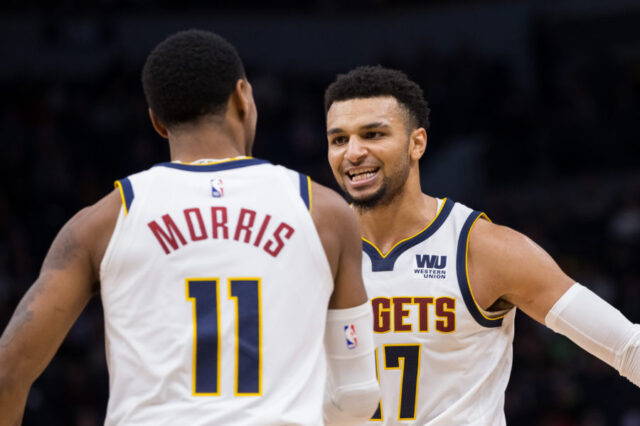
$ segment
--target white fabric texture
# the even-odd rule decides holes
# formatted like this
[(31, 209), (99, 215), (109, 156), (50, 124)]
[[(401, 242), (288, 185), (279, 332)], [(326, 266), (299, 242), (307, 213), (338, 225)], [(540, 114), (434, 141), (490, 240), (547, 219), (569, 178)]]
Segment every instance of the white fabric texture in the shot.
[(345, 309), (333, 309), (328, 311), (325, 335), (325, 343), (328, 365), (328, 377), (323, 408), (324, 419), (327, 424), (336, 425), (344, 425), (359, 424), (369, 419), (376, 408), (379, 400), (379, 388), (375, 370), (375, 361), (372, 326), (373, 319), (371, 307), (368, 301), (362, 305)]
[(618, 310), (602, 299), (590, 290), (576, 282), (552, 307), (545, 318), (546, 325), (554, 331), (567, 337), (587, 351), (612, 366), (623, 376), (627, 378), (636, 385), (640, 387), (640, 325), (632, 323)]

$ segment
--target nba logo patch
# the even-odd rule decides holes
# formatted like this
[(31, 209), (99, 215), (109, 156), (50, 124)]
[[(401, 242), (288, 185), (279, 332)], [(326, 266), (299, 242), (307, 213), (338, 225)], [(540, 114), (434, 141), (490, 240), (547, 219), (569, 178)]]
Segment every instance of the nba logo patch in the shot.
[(355, 328), (353, 324), (349, 324), (351, 325), (345, 325), (344, 327), (345, 337), (348, 350), (349, 349), (354, 349), (356, 348), (358, 343)]
[(224, 194), (223, 183), (222, 179), (218, 178), (214, 179), (211, 179), (210, 184), (211, 182), (211, 193), (212, 197), (217, 198), (221, 198)]

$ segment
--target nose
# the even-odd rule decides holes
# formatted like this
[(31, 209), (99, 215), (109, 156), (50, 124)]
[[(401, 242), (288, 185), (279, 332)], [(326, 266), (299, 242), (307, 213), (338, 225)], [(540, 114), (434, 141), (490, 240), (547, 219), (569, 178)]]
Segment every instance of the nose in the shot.
[(356, 164), (360, 162), (367, 154), (367, 149), (357, 136), (351, 136), (347, 145), (345, 157), (349, 162)]

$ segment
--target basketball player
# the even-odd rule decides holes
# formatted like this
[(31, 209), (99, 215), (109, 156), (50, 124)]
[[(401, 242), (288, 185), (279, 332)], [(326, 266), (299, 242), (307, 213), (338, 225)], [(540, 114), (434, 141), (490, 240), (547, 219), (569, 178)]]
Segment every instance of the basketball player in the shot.
[(491, 223), (484, 214), (448, 199), (438, 199), (421, 193), (418, 162), (427, 147), (428, 110), (421, 88), (400, 72), (379, 67), (361, 67), (341, 76), (327, 88), (325, 95), (329, 162), (335, 177), (354, 207), (361, 226), (364, 253), (363, 266), (365, 285), (373, 307), (377, 365), (382, 394), (381, 403), (372, 419), (388, 424), (469, 425), (505, 425), (504, 398), (512, 361), (513, 324), (516, 307), (543, 324), (571, 339), (583, 348), (609, 364), (634, 383), (640, 386), (640, 325), (630, 323), (621, 313), (565, 274), (547, 253), (525, 236), (509, 228)]
[(73, 217), (59, 232), (43, 264), (41, 274), (18, 306), (0, 341), (0, 425), (19, 425), (31, 384), (44, 369), (90, 297), (99, 290), (104, 308), (107, 357), (110, 377), (110, 393), (105, 423), (135, 425), (282, 425), (317, 425), (325, 421), (346, 424), (367, 420), (375, 410), (380, 395), (375, 374), (370, 311), (361, 276), (361, 247), (356, 217), (338, 194), (291, 170), (250, 157), (257, 116), (251, 88), (235, 48), (214, 33), (192, 30), (175, 34), (158, 45), (147, 58), (142, 77), (151, 120), (156, 131), (169, 142), (172, 161), (117, 181), (115, 191)]

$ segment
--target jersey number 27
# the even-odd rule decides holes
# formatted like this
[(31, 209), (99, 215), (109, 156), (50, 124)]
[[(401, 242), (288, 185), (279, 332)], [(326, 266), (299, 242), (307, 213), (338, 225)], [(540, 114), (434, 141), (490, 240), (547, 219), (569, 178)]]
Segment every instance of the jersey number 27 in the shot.
[[(401, 388), (399, 389), (398, 408), (398, 420), (414, 420), (416, 416), (416, 407), (418, 386), (420, 355), (420, 344), (389, 344), (383, 346), (383, 350), (384, 360), (382, 365), (385, 370), (397, 369), (401, 370)], [(370, 420), (374, 421), (383, 421), (383, 415), (380, 403), (378, 408)], [(375, 352), (376, 358), (376, 373), (379, 373), (378, 365), (379, 365), (378, 351), (377, 348)]]

